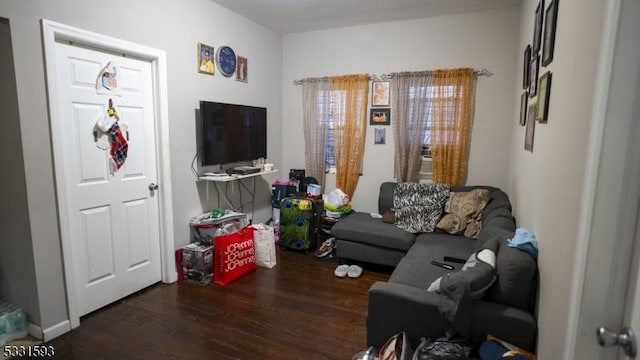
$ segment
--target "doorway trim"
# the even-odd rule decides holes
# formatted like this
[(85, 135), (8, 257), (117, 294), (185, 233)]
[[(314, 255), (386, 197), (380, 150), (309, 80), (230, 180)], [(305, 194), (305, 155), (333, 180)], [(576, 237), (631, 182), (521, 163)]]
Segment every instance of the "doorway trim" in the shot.
[(167, 81), (167, 63), (165, 51), (148, 47), (47, 20), (41, 19), (45, 59), (47, 91), (56, 188), (58, 217), (62, 249), (68, 314), (72, 329), (81, 325), (74, 282), (70, 280), (74, 277), (75, 271), (72, 260), (69, 209), (66, 191), (62, 185), (66, 181), (62, 165), (62, 130), (57, 92), (51, 90), (51, 86), (58, 82), (55, 66), (55, 43), (61, 40), (142, 59), (150, 62), (152, 70), (156, 141), (158, 181), (159, 185), (159, 208), (161, 269), (162, 281), (166, 283), (176, 282), (177, 278), (174, 261), (174, 249), (171, 174), (170, 162)]

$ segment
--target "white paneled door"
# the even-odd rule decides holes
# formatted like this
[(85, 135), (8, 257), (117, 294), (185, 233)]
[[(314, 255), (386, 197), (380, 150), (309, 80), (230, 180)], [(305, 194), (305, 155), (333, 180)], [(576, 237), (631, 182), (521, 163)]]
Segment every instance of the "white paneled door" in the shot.
[[(62, 155), (62, 164), (56, 164), (56, 168), (61, 167), (64, 175), (64, 190), (68, 221), (73, 272), (74, 280), (79, 317), (161, 280), (158, 194), (155, 185), (157, 181), (152, 73), (151, 62), (58, 41), (55, 46), (57, 84), (49, 84), (50, 91), (57, 91), (58, 107), (60, 114), (59, 130)], [(109, 149), (104, 149), (104, 139), (95, 124), (107, 114), (109, 98), (127, 131), (122, 133), (128, 140), (128, 154), (122, 167), (114, 173), (111, 169)], [(97, 94), (96, 82), (102, 69), (110, 62), (117, 64), (117, 81), (121, 96)]]

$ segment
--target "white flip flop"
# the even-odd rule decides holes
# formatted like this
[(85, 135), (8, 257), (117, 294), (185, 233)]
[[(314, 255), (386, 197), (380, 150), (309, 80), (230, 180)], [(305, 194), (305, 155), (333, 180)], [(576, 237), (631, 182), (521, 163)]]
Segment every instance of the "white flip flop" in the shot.
[(357, 278), (361, 276), (363, 272), (363, 268), (357, 265), (351, 265), (348, 267), (348, 271), (347, 273), (349, 278)]
[(338, 277), (345, 277), (349, 271), (349, 266), (345, 264), (337, 266), (334, 272), (334, 275)]

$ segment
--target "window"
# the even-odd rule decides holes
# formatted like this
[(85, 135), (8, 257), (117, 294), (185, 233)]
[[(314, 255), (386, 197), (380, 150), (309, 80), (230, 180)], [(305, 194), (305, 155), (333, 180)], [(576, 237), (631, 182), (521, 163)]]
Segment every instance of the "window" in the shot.
[[(425, 123), (423, 139), (423, 156), (431, 157), (432, 133), (432, 117), (433, 105), (436, 103), (444, 103), (444, 107), (446, 111), (445, 117), (450, 120), (453, 109), (455, 97), (455, 86), (443, 86), (439, 87), (433, 86), (427, 86), (423, 87), (411, 87), (409, 90), (409, 96), (412, 103), (410, 107), (409, 119), (412, 121), (422, 121)], [(451, 137), (446, 136), (447, 140)], [(452, 137), (455, 134), (451, 133)], [(418, 125), (414, 123), (413, 126)]]
[(333, 117), (339, 113), (336, 109), (339, 107), (344, 107), (346, 96), (346, 92), (341, 90), (332, 90), (334, 91), (323, 92), (319, 94), (320, 99), (320, 103), (324, 102), (326, 96), (330, 102), (330, 108), (326, 139), (326, 172), (331, 173), (335, 173), (336, 171), (335, 148), (334, 143), (334, 131), (342, 131), (338, 126), (340, 120)]
[[(408, 117), (412, 128), (418, 128), (418, 122), (423, 122), (424, 126), (424, 133), (422, 137), (422, 161), (420, 169), (420, 180), (430, 181), (432, 177), (432, 161), (431, 157), (432, 141), (432, 113), (434, 110), (433, 105), (440, 103), (444, 103), (444, 108), (447, 113), (445, 116), (448, 120), (452, 117), (450, 115), (453, 111), (455, 90), (454, 86), (443, 86), (439, 87), (433, 86), (424, 86), (422, 87), (410, 87), (409, 92), (410, 104)], [(449, 136), (444, 136), (448, 143)]]

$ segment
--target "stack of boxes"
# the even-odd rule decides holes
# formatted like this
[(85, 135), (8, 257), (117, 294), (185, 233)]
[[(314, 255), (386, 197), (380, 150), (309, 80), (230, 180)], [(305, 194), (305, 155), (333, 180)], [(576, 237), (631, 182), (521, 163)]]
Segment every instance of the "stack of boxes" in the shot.
[(193, 231), (192, 242), (181, 249), (181, 259), (182, 277), (184, 281), (204, 285), (210, 284), (213, 277), (214, 249), (216, 236), (230, 233), (243, 229), (247, 224), (247, 218), (246, 214), (233, 212), (225, 210), (224, 214), (214, 218), (211, 213), (206, 213), (195, 217), (190, 220), (190, 225)]

